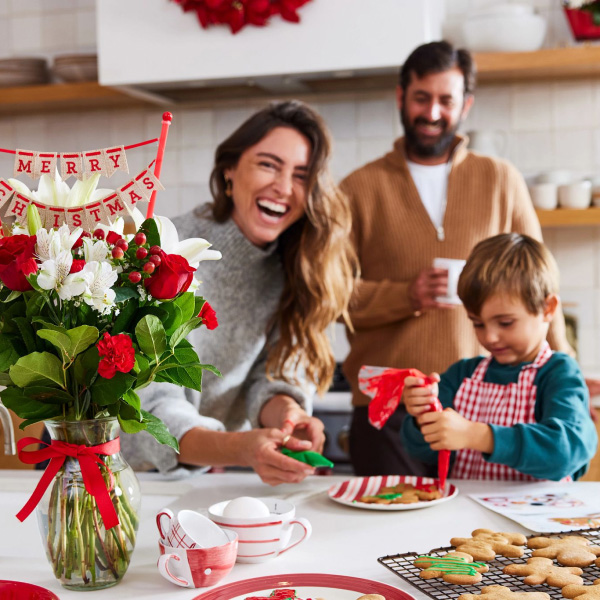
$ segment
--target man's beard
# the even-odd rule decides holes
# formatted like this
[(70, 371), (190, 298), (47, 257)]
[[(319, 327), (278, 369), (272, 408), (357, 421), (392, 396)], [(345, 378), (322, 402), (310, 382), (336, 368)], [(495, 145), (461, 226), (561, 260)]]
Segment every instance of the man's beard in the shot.
[[(454, 140), (461, 121), (458, 121), (454, 127), (450, 128), (445, 120), (441, 119), (433, 123), (421, 117), (417, 118), (414, 123), (410, 123), (405, 113), (404, 108), (400, 109), (400, 117), (404, 130), (405, 140), (405, 144), (408, 151), (415, 156), (423, 158), (441, 157), (447, 152)], [(421, 137), (418, 133), (416, 127), (419, 124), (442, 124), (442, 132), (436, 141), (427, 143), (423, 142)]]

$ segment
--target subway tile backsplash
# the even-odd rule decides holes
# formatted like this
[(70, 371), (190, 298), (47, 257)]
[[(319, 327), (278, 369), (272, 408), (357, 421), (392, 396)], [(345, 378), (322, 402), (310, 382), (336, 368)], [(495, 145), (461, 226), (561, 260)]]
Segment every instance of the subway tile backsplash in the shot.
[[(580, 176), (600, 175), (600, 83), (592, 79), (546, 83), (516, 83), (480, 85), (474, 107), (462, 130), (494, 129), (504, 131), (507, 139), (504, 153), (528, 178), (545, 169), (568, 168)], [(208, 182), (215, 146), (260, 104), (255, 100), (194, 109), (173, 107), (174, 119), (170, 130), (161, 180), (168, 188), (157, 197), (157, 213), (174, 217), (209, 199)], [(93, 149), (117, 143), (127, 144), (159, 136), (162, 107), (149, 107), (138, 110), (109, 110), (70, 114), (39, 114), (0, 118), (0, 137), (3, 147), (49, 150), (74, 150)], [(95, 9), (93, 0), (0, 0), (0, 58), (19, 56), (48, 56), (69, 51), (86, 52), (93, 50), (95, 35)], [(543, 233), (558, 262), (562, 278), (562, 294), (566, 311), (574, 315), (578, 323), (580, 361), (586, 372), (600, 375), (600, 227), (549, 229)], [(322, 97), (314, 104), (330, 125), (334, 143), (333, 172), (338, 180), (357, 167), (387, 151), (401, 131), (393, 90), (361, 96)], [(558, 0), (529, 0), (550, 21), (545, 46), (573, 45)], [(448, 0), (447, 13), (454, 18), (490, 0)], [(152, 150), (144, 148), (128, 153), (131, 171), (140, 169), (152, 159)], [(347, 349), (342, 327), (337, 325), (334, 345), (337, 359), (343, 359)], [(12, 164), (8, 155), (2, 155), (2, 177), (10, 176)], [(113, 187), (121, 183), (116, 178), (102, 182), (102, 187)]]

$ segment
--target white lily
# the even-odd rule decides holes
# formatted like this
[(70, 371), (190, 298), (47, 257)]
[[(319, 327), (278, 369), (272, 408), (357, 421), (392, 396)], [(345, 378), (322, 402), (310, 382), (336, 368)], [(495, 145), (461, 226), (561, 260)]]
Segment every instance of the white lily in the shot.
[(40, 267), (37, 278), (37, 283), (42, 289), (49, 290), (55, 290), (61, 300), (69, 300), (76, 296), (80, 295), (85, 291), (87, 284), (85, 274), (81, 271), (77, 273), (70, 274), (73, 259), (70, 251), (61, 250), (55, 258), (44, 261)]
[(77, 241), (83, 232), (83, 228), (78, 228), (71, 232), (67, 224), (63, 224), (58, 230), (51, 229), (49, 231), (43, 228), (39, 229), (36, 234), (36, 254), (42, 260), (56, 259), (61, 251), (66, 251), (70, 252)]
[(83, 246), (84, 258), (87, 264), (94, 261), (100, 262), (105, 260), (109, 254), (109, 248), (107, 244), (104, 240), (98, 240), (87, 237), (83, 239)]
[(116, 293), (111, 289), (118, 279), (118, 273), (114, 270), (108, 262), (103, 262), (93, 261), (86, 263), (82, 272), (86, 275), (87, 286), (82, 295), (83, 300), (89, 305), (102, 314), (108, 313), (114, 305)]
[(96, 189), (101, 174), (96, 174), (86, 179), (77, 180), (71, 189), (61, 178), (57, 169), (53, 178), (47, 175), (41, 175), (39, 182), (38, 189), (34, 191), (30, 190), (23, 182), (12, 178), (8, 180), (11, 186), (20, 193), (46, 205), (65, 207), (74, 207), (98, 200), (111, 194), (114, 190), (106, 189)]
[(161, 248), (168, 254), (175, 254), (183, 256), (193, 268), (198, 268), (200, 262), (204, 260), (218, 260), (222, 258), (221, 252), (214, 250), (209, 250), (211, 244), (206, 240), (202, 238), (191, 238), (180, 241), (176, 228), (169, 218), (161, 216), (154, 216), (160, 237), (161, 243)]

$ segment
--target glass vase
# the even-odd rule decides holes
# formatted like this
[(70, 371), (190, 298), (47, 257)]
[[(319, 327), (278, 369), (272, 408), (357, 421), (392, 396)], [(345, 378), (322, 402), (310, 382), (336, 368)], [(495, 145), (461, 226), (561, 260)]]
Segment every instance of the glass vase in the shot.
[[(37, 509), (38, 522), (47, 556), (56, 577), (65, 588), (80, 591), (106, 588), (119, 582), (127, 570), (135, 544), (139, 520), (138, 516), (141, 500), (139, 483), (133, 470), (119, 452), (109, 455), (98, 455), (105, 465), (98, 465), (120, 524), (106, 530), (95, 498), (86, 491), (79, 460), (68, 456), (44, 495)], [(45, 421), (51, 439), (78, 445), (95, 446), (117, 438), (120, 430), (117, 418), (103, 418), (98, 420), (76, 421)]]

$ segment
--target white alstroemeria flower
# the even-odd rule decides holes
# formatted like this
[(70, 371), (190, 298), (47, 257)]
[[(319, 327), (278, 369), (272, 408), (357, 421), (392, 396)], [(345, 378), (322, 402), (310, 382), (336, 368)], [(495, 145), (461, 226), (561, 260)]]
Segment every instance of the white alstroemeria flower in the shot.
[(107, 243), (103, 240), (98, 240), (85, 237), (83, 240), (83, 246), (84, 258), (87, 263), (95, 261), (100, 262), (105, 260), (108, 256), (110, 251)]
[(93, 261), (86, 263), (82, 272), (86, 274), (88, 285), (82, 295), (84, 301), (100, 313), (105, 314), (114, 306), (115, 292), (111, 289), (118, 279), (118, 275), (108, 262), (103, 262)]
[(70, 274), (73, 259), (70, 251), (62, 250), (55, 259), (45, 260), (40, 267), (37, 278), (37, 283), (42, 289), (49, 290), (56, 290), (61, 300), (69, 300), (83, 293), (87, 286), (87, 282), (83, 271), (76, 273)]
[(71, 189), (66, 182), (62, 180), (57, 168), (54, 178), (47, 175), (41, 175), (39, 182), (38, 189), (35, 191), (30, 190), (25, 184), (18, 180), (14, 179), (8, 180), (12, 187), (22, 194), (31, 197), (39, 202), (47, 205), (65, 207), (74, 207), (98, 200), (112, 194), (114, 190), (106, 189), (96, 189), (101, 174), (96, 174), (86, 179), (77, 180)]
[(173, 223), (168, 218), (160, 216), (155, 216), (154, 219), (156, 221), (161, 241), (161, 248), (168, 254), (175, 254), (183, 256), (193, 268), (198, 268), (200, 262), (204, 260), (218, 260), (222, 258), (220, 251), (209, 250), (211, 244), (203, 238), (191, 238), (180, 241), (177, 231)]
[(52, 229), (49, 231), (43, 228), (38, 230), (36, 234), (36, 254), (42, 260), (47, 260), (51, 259), (56, 260), (59, 254), (64, 251), (70, 252), (77, 241), (83, 232), (83, 228), (78, 228), (71, 232), (65, 223), (57, 230)]

